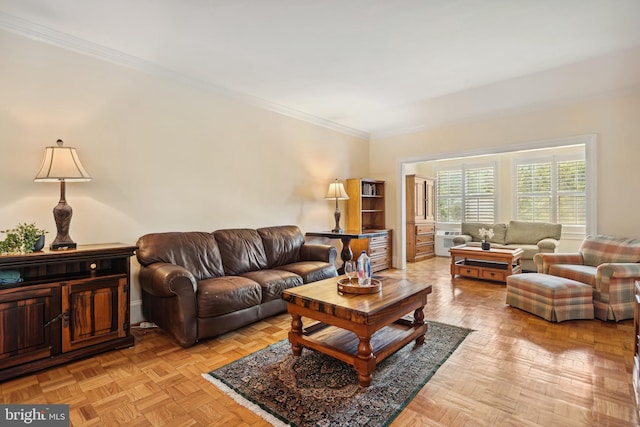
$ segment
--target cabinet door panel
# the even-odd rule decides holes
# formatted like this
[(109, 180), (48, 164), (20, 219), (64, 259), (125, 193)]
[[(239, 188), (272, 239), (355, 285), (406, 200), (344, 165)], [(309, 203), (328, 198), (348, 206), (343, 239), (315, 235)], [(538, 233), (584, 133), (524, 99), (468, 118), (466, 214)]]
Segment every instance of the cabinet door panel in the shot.
[(424, 220), (426, 216), (426, 185), (425, 180), (417, 178), (415, 182), (415, 211), (414, 215), (416, 220)]
[(126, 290), (127, 280), (125, 276), (118, 278), (110, 278), (65, 284), (62, 288), (62, 296), (63, 312), (68, 314), (63, 327), (63, 337), (62, 341), (63, 351), (69, 351), (106, 341), (126, 335), (126, 307), (128, 303)]
[(429, 179), (425, 181), (425, 214), (424, 219), (428, 221), (435, 221), (435, 183), (433, 179)]
[[(71, 317), (73, 320), (73, 334), (76, 339), (83, 339), (111, 332), (111, 328), (114, 323), (112, 312), (113, 303), (117, 302), (117, 295), (114, 295), (113, 289), (109, 287), (100, 289), (72, 292), (70, 305), (74, 308)], [(116, 300), (114, 301), (114, 296), (116, 296)]]
[(0, 296), (0, 369), (38, 359), (49, 357), (51, 353), (50, 332), (50, 321), (57, 315), (52, 312), (52, 300), (53, 296), (51, 287), (4, 294)]

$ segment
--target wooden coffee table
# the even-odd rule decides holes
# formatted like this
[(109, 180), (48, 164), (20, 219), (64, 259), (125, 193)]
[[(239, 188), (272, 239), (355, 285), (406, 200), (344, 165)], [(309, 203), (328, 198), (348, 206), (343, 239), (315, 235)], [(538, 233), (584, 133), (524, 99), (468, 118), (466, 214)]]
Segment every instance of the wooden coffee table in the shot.
[(488, 250), (483, 250), (480, 246), (460, 245), (449, 249), (451, 256), (451, 274), (452, 278), (457, 275), (497, 281), (506, 282), (506, 278), (510, 275), (522, 272), (521, 262), (523, 251), (521, 248), (492, 248)]
[[(431, 285), (413, 283), (403, 279), (381, 278), (382, 288), (380, 292), (369, 294), (339, 294), (337, 290), (337, 277), (285, 290), (282, 297), (287, 303), (287, 308), (292, 318), (289, 338), (294, 356), (300, 356), (304, 346), (345, 362), (353, 366), (357, 372), (360, 385), (367, 388), (370, 384), (373, 372), (377, 364), (414, 339), (418, 345), (423, 344), (427, 330), (423, 310), (427, 302), (427, 296), (432, 290)], [(320, 322), (306, 328), (303, 327), (302, 316), (310, 318)], [(413, 319), (403, 318), (408, 314), (413, 314)]]

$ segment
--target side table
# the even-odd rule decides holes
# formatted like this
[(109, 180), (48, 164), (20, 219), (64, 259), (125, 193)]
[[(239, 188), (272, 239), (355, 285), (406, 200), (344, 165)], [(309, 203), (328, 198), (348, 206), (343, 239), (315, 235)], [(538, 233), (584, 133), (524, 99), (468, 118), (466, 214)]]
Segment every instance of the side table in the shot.
[(360, 239), (380, 236), (384, 236), (388, 234), (388, 230), (380, 230), (363, 232), (355, 230), (347, 230), (343, 232), (324, 231), (314, 232), (307, 232), (306, 236), (327, 238), (332, 239), (340, 239), (342, 243), (342, 249), (340, 255), (341, 255), (342, 265), (338, 269), (338, 274), (344, 274), (344, 266), (345, 262), (351, 260), (353, 257), (353, 253), (351, 247), (351, 243), (352, 239)]

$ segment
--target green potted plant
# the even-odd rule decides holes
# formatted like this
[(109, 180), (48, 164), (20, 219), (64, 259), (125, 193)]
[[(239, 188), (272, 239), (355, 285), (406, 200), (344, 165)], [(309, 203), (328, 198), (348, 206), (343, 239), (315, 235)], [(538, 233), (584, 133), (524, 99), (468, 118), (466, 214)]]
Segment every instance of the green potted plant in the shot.
[(6, 233), (6, 238), (2, 241), (0, 241), (0, 255), (10, 254), (29, 253), (41, 250), (44, 246), (44, 236), (47, 232), (46, 230), (37, 228), (35, 224), (19, 223), (15, 228), (4, 230), (0, 230), (0, 233)]

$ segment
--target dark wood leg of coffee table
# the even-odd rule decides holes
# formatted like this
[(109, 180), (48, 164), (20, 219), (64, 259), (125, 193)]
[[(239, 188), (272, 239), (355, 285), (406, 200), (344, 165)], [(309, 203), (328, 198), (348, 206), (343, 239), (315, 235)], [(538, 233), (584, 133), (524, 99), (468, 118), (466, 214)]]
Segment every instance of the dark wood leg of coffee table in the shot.
[[(421, 325), (425, 324), (424, 319), (424, 306), (417, 309), (415, 310), (414, 315), (414, 327), (418, 329)], [(416, 345), (420, 345), (424, 344), (425, 338), (425, 334), (421, 335), (416, 338)], [(428, 325), (427, 323), (427, 328), (425, 329), (428, 329)]]
[(354, 366), (358, 374), (358, 379), (361, 386), (366, 387), (370, 386), (372, 377), (372, 373), (374, 370), (376, 365), (373, 353), (373, 350), (370, 343), (371, 337), (369, 336), (359, 336), (359, 342), (357, 350), (357, 356), (354, 360)]
[(455, 265), (456, 259), (454, 254), (451, 254), (451, 263), (450, 267), (451, 277), (454, 278), (455, 278)]
[(294, 356), (300, 356), (303, 348), (299, 343), (300, 342), (298, 338), (302, 337), (303, 324), (300, 315), (291, 314), (292, 319), (291, 324), (291, 329), (289, 333), (289, 341), (291, 345)]

